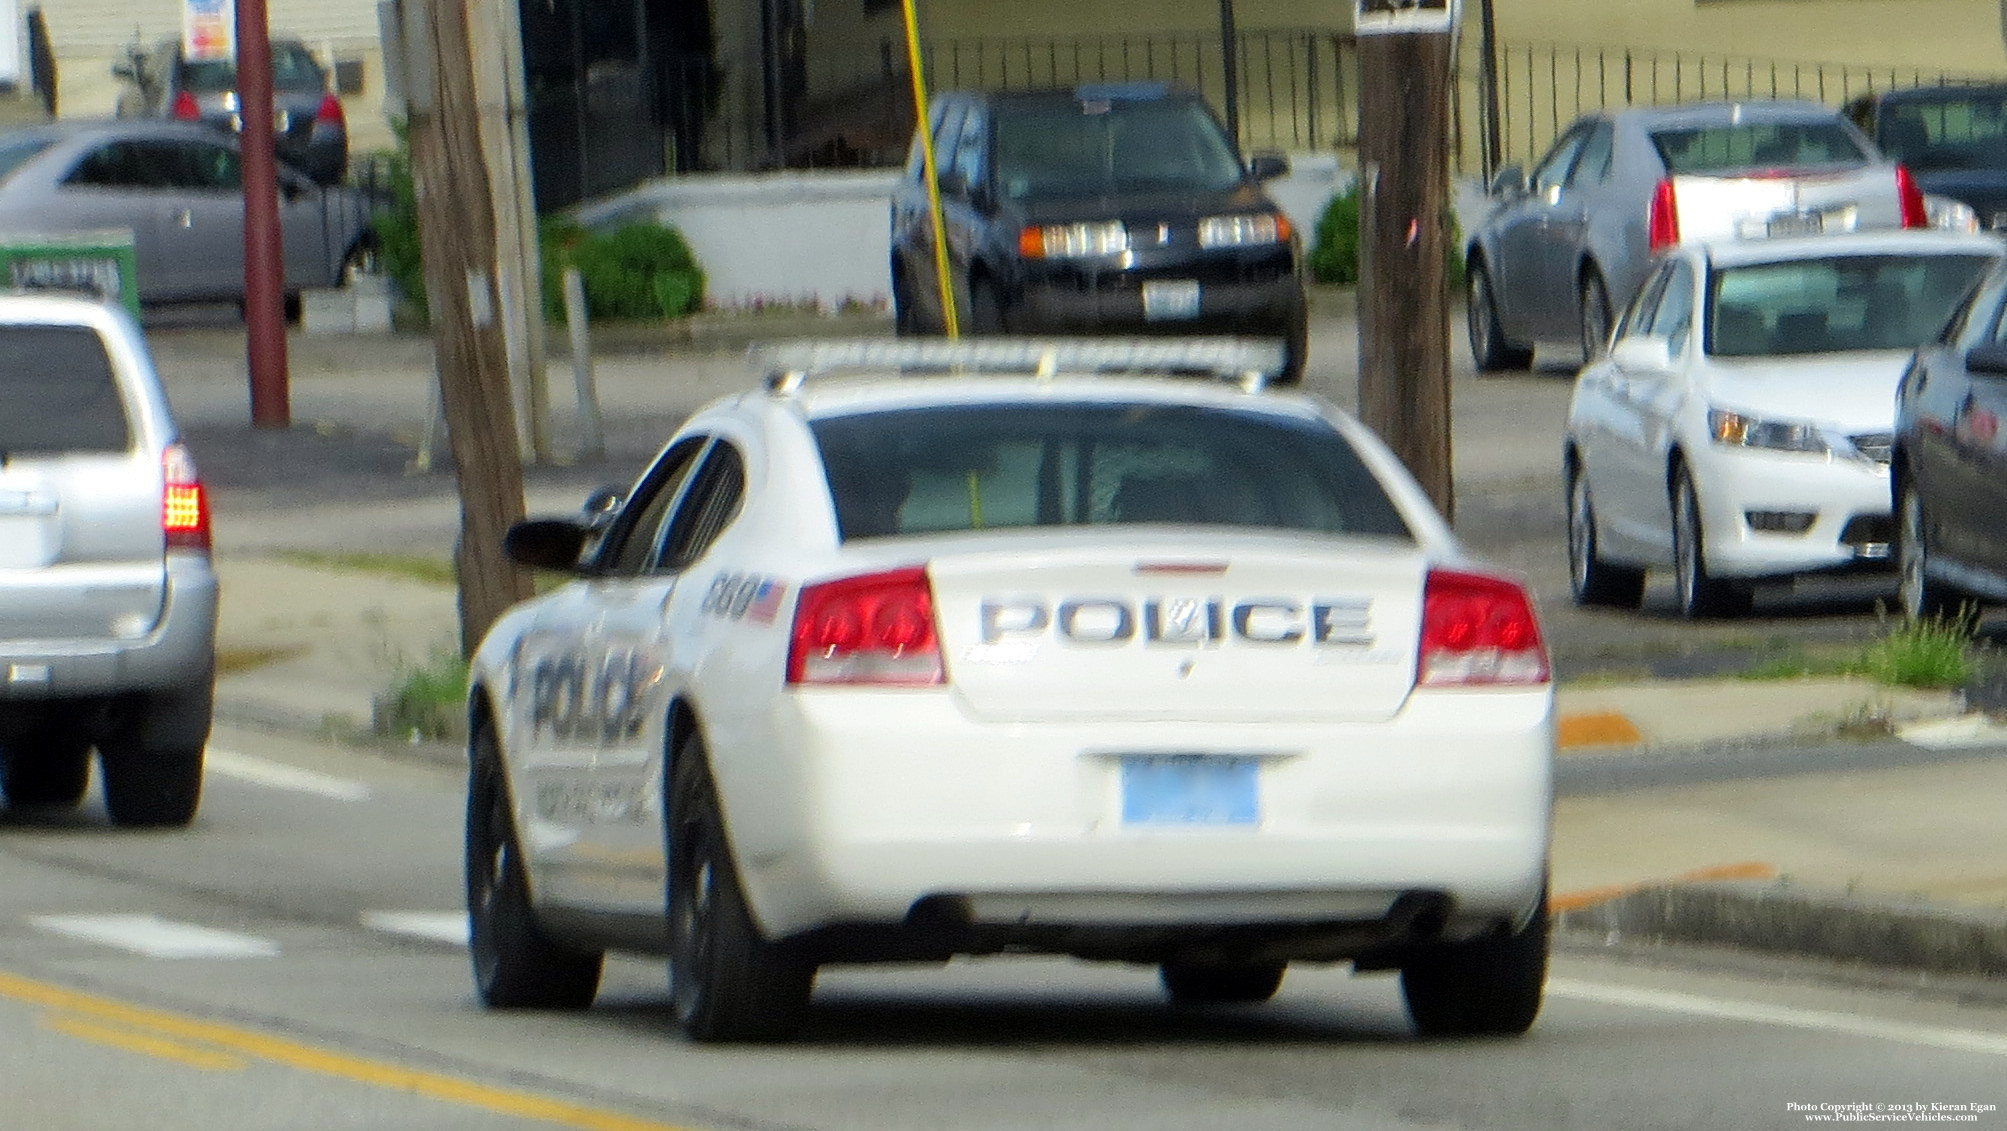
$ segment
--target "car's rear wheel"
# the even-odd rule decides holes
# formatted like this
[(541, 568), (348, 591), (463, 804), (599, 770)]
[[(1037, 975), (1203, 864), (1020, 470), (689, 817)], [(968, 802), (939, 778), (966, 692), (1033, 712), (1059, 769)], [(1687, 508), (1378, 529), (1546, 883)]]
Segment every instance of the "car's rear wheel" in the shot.
[(1904, 616), (1912, 622), (1955, 617), (1959, 614), (1959, 599), (1957, 594), (1928, 574), (1929, 557), (1927, 513), (1921, 497), (1912, 485), (1904, 484), (1900, 490), (1898, 540), (1899, 590)]
[(1582, 357), (1585, 365), (1604, 348), (1610, 331), (1611, 315), (1607, 288), (1600, 274), (1592, 268), (1585, 272), (1579, 288), (1580, 325)]
[(80, 804), (88, 789), (90, 765), (90, 741), (69, 731), (74, 722), (60, 712), (0, 747), (0, 790), (10, 807), (73, 808)]
[(706, 1042), (772, 1041), (789, 1039), (797, 1031), (813, 987), (816, 966), (790, 947), (763, 938), (741, 888), (703, 743), (693, 735), (678, 748), (672, 769), (668, 810), (668, 898), (671, 997), (678, 1021), (690, 1039)]
[(1532, 363), (1533, 350), (1512, 346), (1506, 339), (1499, 317), (1494, 289), (1488, 272), (1481, 262), (1473, 262), (1467, 272), (1466, 319), (1468, 336), (1475, 366), (1480, 373), (1525, 369)]
[(1401, 986), (1407, 1010), (1417, 1032), (1424, 1037), (1517, 1036), (1529, 1030), (1542, 1005), (1549, 950), (1549, 919), (1544, 900), (1525, 927), (1514, 933), (1498, 933), (1463, 942), (1430, 944), (1414, 952), (1401, 966)]
[(569, 948), (548, 937), (536, 920), (515, 827), (505, 774), (491, 726), (481, 724), (472, 735), (465, 837), (465, 881), (469, 926), (469, 949), (478, 996), (488, 1008), (575, 1010), (587, 1009), (595, 998), (603, 970), (603, 953)]
[(1280, 386), (1298, 386), (1302, 382), (1307, 356), (1307, 317), (1298, 319), (1286, 332), (1282, 340), (1283, 352), (1282, 366), (1274, 378), (1273, 383)]
[(1706, 567), (1702, 514), (1696, 489), (1690, 473), (1682, 466), (1676, 473), (1672, 493), (1673, 533), (1676, 592), (1681, 615), (1688, 619), (1726, 617), (1747, 613), (1753, 602), (1749, 585), (1712, 577)]
[(904, 268), (895, 262), (892, 272), (893, 285), (892, 294), (895, 336), (904, 337), (916, 336), (924, 332), (912, 296), (912, 286)]
[(1008, 332), (1008, 318), (1001, 290), (994, 281), (985, 277), (978, 277), (970, 282), (969, 295), (970, 316), (967, 331), (974, 335), (1000, 335)]
[(1284, 977), (1285, 965), (1281, 963), (1226, 964), (1171, 962), (1160, 965), (1160, 982), (1173, 1003), (1181, 1005), (1202, 1005), (1266, 1002), (1277, 992)]
[(1594, 507), (1586, 479), (1579, 470), (1570, 470), (1569, 480), (1568, 544), (1571, 592), (1577, 605), (1633, 609), (1640, 605), (1645, 583), (1645, 570), (1614, 565), (1600, 558)]
[(204, 755), (213, 706), (213, 683), (206, 679), (190, 687), (145, 695), (98, 745), (103, 791), (108, 812), (115, 824), (128, 827), (185, 826), (193, 820), (199, 805), (203, 777)]

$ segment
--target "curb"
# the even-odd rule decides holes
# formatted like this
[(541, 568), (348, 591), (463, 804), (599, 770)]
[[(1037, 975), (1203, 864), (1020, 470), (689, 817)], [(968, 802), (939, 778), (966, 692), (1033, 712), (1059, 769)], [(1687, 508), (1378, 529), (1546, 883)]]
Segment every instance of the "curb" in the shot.
[(1555, 923), (1564, 931), (1602, 934), (1608, 942), (1695, 943), (1763, 953), (1858, 963), (1904, 971), (1995, 978), (2007, 976), (2007, 912), (1932, 904), (1922, 900), (1805, 888), (1774, 880), (1685, 884), (1640, 889), (1588, 906), (1560, 912)]

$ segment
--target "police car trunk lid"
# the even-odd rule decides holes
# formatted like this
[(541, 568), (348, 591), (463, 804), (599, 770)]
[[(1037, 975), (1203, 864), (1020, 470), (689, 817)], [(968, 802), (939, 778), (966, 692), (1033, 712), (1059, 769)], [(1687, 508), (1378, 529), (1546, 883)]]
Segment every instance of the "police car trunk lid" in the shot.
[(1194, 536), (1158, 549), (1144, 541), (1126, 547), (1045, 549), (936, 557), (928, 566), (949, 687), (971, 715), (988, 720), (1374, 721), (1398, 713), (1413, 685), (1426, 560), (1414, 545), (1385, 539), (1285, 540), (1249, 547), (1245, 538)]

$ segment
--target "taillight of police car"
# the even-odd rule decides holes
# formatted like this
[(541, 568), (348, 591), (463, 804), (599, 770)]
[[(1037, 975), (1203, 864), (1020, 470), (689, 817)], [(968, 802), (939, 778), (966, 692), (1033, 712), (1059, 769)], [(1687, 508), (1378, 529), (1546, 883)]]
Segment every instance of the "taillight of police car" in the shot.
[(924, 569), (915, 567), (803, 586), (793, 622), (786, 679), (789, 684), (930, 685), (946, 682), (934, 625), (932, 591)]
[(1549, 661), (1531, 604), (1522, 587), (1501, 578), (1438, 569), (1427, 575), (1417, 674), (1417, 685), (1432, 687), (1468, 685), (1517, 685), (1546, 683), (1550, 677)]

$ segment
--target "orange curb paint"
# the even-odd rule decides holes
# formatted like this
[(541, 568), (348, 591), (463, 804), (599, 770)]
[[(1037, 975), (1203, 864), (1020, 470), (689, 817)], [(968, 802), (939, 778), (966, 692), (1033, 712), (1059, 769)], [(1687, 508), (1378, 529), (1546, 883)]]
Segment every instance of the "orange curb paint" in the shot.
[(1668, 879), (1621, 885), (1609, 885), (1550, 895), (1548, 905), (1550, 912), (1566, 913), (1613, 900), (1651, 887), (1732, 880), (1759, 880), (1776, 878), (1777, 871), (1774, 865), (1759, 861), (1745, 861), (1709, 866), (1693, 870)]
[(1599, 712), (1561, 716), (1556, 723), (1557, 747), (1564, 749), (1588, 746), (1633, 744), (1642, 741), (1642, 733), (1624, 714), (1613, 712)]

